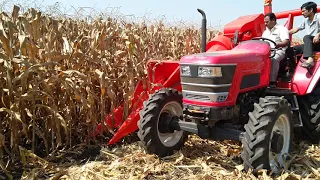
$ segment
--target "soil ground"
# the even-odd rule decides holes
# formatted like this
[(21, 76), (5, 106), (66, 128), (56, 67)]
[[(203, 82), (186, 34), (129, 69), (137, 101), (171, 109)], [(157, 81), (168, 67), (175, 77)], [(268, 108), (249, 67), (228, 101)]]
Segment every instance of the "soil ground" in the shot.
[(307, 179), (320, 179), (320, 145), (310, 145), (303, 141), (295, 142), (293, 146), (293, 153), (294, 159), (291, 163), (290, 168), (278, 176), (271, 176), (266, 171), (262, 171), (256, 176), (250, 173), (245, 173), (241, 164), (240, 154), (241, 150), (241, 146), (235, 142), (225, 141), (220, 142), (200, 139), (196, 136), (190, 136), (184, 148), (173, 155), (161, 159), (154, 155), (146, 154), (139, 144), (138, 140), (128, 144), (123, 144), (111, 147), (107, 147), (87, 146), (79, 147), (72, 152), (65, 153), (57, 163), (48, 163), (41, 167), (24, 174), (22, 179), (45, 179), (78, 180), (131, 179), (208, 179)]

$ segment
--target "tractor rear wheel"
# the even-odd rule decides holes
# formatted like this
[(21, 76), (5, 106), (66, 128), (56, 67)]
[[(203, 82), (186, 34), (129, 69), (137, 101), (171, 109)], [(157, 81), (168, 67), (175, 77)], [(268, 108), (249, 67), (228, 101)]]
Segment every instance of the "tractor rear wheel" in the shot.
[(303, 125), (302, 130), (302, 134), (303, 138), (312, 143), (316, 144), (320, 143), (320, 82), (315, 88), (313, 92), (307, 96), (299, 97), (299, 106)]
[(144, 147), (148, 153), (153, 153), (161, 157), (173, 154), (175, 150), (178, 150), (182, 148), (187, 138), (187, 132), (182, 130), (178, 131), (173, 129), (178, 129), (176, 128), (172, 128), (173, 124), (177, 125), (178, 120), (183, 114), (182, 100), (182, 96), (177, 90), (173, 89), (161, 89), (150, 96), (148, 100), (144, 104), (144, 108), (140, 112), (140, 119), (138, 122), (138, 129), (139, 127), (138, 135)]
[(243, 149), (241, 156), (244, 162), (244, 167), (247, 172), (250, 168), (255, 171), (262, 169), (272, 170), (275, 173), (279, 173), (281, 169), (286, 168), (286, 161), (288, 159), (291, 148), (293, 133), (292, 112), (289, 104), (285, 98), (267, 96), (267, 97), (259, 99), (259, 104), (255, 103), (253, 112), (249, 112), (249, 122), (244, 127), (246, 131), (242, 139)]

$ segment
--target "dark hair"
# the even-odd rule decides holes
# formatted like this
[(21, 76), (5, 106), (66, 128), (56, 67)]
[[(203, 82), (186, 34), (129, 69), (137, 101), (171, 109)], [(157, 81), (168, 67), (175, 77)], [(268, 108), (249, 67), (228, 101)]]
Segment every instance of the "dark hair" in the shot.
[(269, 17), (271, 21), (276, 21), (276, 15), (273, 13), (268, 13), (264, 16), (267, 17)]
[(317, 13), (317, 4), (313, 2), (308, 2), (304, 3), (301, 7), (301, 10), (304, 8), (309, 11), (312, 9), (313, 12), (316, 13)]

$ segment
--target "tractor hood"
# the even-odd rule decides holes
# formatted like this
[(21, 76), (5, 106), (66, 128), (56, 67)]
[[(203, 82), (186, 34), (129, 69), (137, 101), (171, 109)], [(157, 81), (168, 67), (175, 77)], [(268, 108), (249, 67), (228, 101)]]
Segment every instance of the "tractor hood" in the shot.
[(227, 63), (250, 62), (254, 62), (261, 61), (264, 59), (269, 57), (270, 53), (270, 47), (268, 42), (255, 40), (250, 40), (241, 43), (237, 46), (231, 50), (225, 50), (213, 52), (201, 53), (189, 55), (182, 57), (180, 61), (180, 64), (190, 64), (205, 65), (216, 64)]

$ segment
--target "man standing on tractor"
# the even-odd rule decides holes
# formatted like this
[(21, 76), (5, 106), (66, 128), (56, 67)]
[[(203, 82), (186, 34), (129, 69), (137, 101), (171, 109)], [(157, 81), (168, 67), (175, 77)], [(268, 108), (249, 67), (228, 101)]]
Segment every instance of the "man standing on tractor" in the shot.
[(300, 31), (301, 30), (305, 29), (306, 33), (306, 34), (303, 39), (304, 44), (295, 46), (294, 45), (293, 49), (296, 50), (297, 54), (302, 54), (303, 52), (303, 58), (307, 60), (305, 62), (301, 64), (301, 67), (310, 68), (314, 66), (313, 55), (313, 51), (320, 51), (320, 17), (317, 12), (317, 4), (313, 2), (306, 2), (308, 3), (304, 3), (301, 7), (302, 14), (306, 19), (299, 27), (291, 29), (289, 32), (290, 34), (294, 34)]
[(276, 20), (276, 17), (274, 13), (267, 13), (264, 18), (264, 22), (266, 26), (266, 30), (263, 32), (262, 37), (265, 38), (269, 39), (275, 42), (276, 43), (276, 47), (274, 47), (274, 43), (270, 43), (271, 48), (275, 48), (276, 48), (275, 56), (272, 59), (272, 65), (270, 77), (270, 86), (273, 87), (276, 85), (277, 78), (279, 69), (279, 65), (280, 61), (284, 59), (286, 50), (289, 44), (289, 33), (288, 29), (283, 26), (278, 24)]

